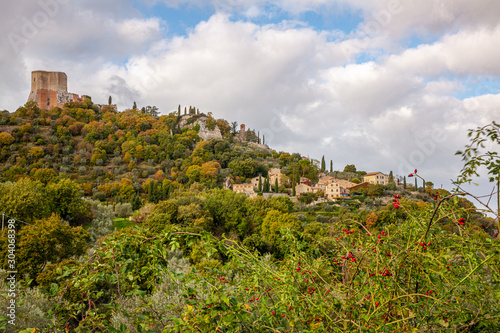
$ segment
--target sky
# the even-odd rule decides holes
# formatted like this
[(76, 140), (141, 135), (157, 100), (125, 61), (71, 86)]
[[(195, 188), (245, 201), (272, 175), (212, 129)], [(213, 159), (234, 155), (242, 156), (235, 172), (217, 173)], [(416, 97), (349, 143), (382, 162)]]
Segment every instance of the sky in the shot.
[[(389, 172), (403, 176), (417, 168), (424, 179), (449, 189), (464, 164), (454, 153), (468, 143), (467, 131), (500, 119), (500, 2), (496, 0), (157, 0), (0, 0), (0, 109), (15, 110), (26, 103), (30, 88), (30, 73), (34, 70), (61, 71), (68, 75), (69, 92), (91, 95), (95, 103), (107, 103), (109, 95), (121, 110), (131, 108), (135, 100), (138, 106), (155, 105), (164, 115), (174, 111), (178, 105), (198, 107), (204, 113), (212, 112), (214, 117), (242, 123), (264, 135), (268, 144), (277, 151), (298, 152), (310, 158), (332, 160), (335, 170), (342, 170), (346, 164), (355, 164), (358, 170)], [(484, 177), (478, 180), (481, 190), (489, 193), (492, 187)]]

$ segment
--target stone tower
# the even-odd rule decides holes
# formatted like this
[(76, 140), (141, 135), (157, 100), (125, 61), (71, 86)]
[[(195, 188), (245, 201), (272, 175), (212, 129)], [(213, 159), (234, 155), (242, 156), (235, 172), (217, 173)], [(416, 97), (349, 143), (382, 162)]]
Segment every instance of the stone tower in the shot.
[(240, 127), (239, 136), (242, 141), (245, 141), (246, 137), (246, 131), (245, 124), (241, 124)]
[(76, 101), (80, 102), (84, 100), (84, 96), (81, 97), (76, 94), (68, 93), (67, 86), (67, 74), (61, 72), (33, 71), (31, 77), (31, 91), (28, 100), (28, 102), (32, 101), (37, 103), (40, 109), (50, 109), (54, 107), (63, 107), (66, 102)]

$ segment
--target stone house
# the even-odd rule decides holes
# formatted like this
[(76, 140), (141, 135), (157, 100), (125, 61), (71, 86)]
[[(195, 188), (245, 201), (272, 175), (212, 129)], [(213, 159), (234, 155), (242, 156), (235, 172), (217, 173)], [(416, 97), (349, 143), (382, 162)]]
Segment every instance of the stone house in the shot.
[(299, 196), (304, 193), (309, 193), (313, 192), (312, 187), (306, 184), (299, 184), (295, 186), (295, 191), (297, 196)]
[(281, 170), (278, 168), (271, 168), (268, 172), (269, 178), (269, 182), (271, 186), (274, 186), (276, 179), (278, 180), (278, 186), (281, 186), (282, 184), (281, 175)]
[(380, 172), (372, 172), (374, 173), (369, 173), (363, 176), (363, 182), (367, 182), (374, 185), (378, 184), (383, 185), (387, 185), (389, 181), (389, 176)]
[[(253, 187), (253, 188), (254, 191), (258, 191), (259, 176), (258, 176), (256, 177), (255, 177), (251, 179), (251, 183)], [(262, 186), (263, 186), (265, 179), (265, 177), (259, 177), (261, 178), (261, 182)]]
[(325, 198), (330, 201), (334, 200), (338, 198), (348, 197), (350, 195), (350, 191), (346, 188), (337, 183), (332, 183), (325, 186)]
[(253, 187), (254, 186), (250, 183), (246, 183), (242, 184), (233, 184), (233, 191), (235, 191), (237, 193), (241, 193), (252, 196), (253, 195), (255, 194)]

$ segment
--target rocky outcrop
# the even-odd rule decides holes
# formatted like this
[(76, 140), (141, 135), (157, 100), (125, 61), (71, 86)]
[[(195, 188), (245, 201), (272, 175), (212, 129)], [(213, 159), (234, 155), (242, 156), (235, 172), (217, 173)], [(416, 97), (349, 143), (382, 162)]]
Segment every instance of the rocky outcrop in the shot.
[(182, 128), (187, 127), (192, 128), (198, 125), (200, 129), (198, 134), (203, 140), (218, 139), (222, 139), (222, 135), (218, 126), (216, 124), (213, 130), (207, 128), (206, 123), (208, 117), (204, 115), (185, 115), (181, 117), (179, 125)]

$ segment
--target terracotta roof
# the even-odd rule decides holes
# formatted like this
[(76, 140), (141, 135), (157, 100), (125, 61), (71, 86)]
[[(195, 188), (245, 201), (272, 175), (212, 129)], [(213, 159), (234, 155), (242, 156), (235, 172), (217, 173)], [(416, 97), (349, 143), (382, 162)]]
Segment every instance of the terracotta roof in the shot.
[(384, 174), (381, 172), (374, 172), (366, 174), (365, 173), (364, 177), (369, 176), (375, 175), (378, 174)]
[(371, 183), (366, 182), (362, 182), (362, 183), (357, 184), (347, 187), (347, 189), (351, 189), (361, 186), (365, 185), (369, 185)]

